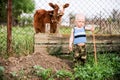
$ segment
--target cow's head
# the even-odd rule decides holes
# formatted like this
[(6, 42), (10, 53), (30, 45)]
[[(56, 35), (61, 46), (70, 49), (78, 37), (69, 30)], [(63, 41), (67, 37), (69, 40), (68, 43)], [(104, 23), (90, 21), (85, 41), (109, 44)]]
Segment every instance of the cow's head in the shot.
[(64, 13), (65, 8), (69, 7), (69, 4), (67, 3), (63, 5), (59, 5), (51, 3), (48, 4), (53, 8), (53, 13), (50, 13), (51, 16), (52, 14), (52, 22), (59, 22)]

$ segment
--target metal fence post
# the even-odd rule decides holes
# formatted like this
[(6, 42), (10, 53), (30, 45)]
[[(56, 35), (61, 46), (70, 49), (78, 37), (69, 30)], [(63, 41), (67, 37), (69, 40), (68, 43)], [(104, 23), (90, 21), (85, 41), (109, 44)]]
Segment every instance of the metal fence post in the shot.
[(12, 50), (12, 0), (8, 0), (7, 9), (7, 53), (10, 53)]

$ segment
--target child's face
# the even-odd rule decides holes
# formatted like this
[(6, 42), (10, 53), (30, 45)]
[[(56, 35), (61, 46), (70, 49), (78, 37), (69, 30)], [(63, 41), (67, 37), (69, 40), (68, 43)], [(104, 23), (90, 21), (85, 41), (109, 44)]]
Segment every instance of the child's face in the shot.
[(76, 26), (81, 28), (82, 27), (85, 25), (85, 18), (83, 17), (79, 17), (76, 21), (75, 19)]

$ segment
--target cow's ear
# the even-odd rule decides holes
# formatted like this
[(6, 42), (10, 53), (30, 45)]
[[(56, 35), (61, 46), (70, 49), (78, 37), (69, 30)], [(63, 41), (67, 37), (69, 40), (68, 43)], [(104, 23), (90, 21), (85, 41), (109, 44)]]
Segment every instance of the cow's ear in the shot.
[(67, 2), (64, 6), (63, 4), (63, 8), (65, 8), (69, 7), (69, 4)]
[(55, 5), (53, 3), (49, 3), (49, 7), (50, 6), (53, 8), (55, 8)]

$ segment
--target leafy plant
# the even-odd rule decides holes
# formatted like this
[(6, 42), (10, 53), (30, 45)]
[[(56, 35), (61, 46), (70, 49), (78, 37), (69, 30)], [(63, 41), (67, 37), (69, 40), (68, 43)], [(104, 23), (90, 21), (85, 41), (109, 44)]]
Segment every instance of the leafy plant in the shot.
[(114, 70), (114, 74), (112, 78), (118, 80), (120, 80), (120, 75), (119, 77), (120, 73), (120, 57), (116, 55), (113, 55), (109, 57), (113, 57), (111, 59), (111, 64)]
[(13, 71), (12, 73), (11, 71), (11, 75), (14, 77), (18, 76), (17, 75), (17, 72)]
[(112, 57), (108, 57), (108, 54), (98, 54), (99, 58), (98, 56), (98, 64), (96, 64), (98, 65), (94, 64), (94, 62), (93, 58), (94, 60), (93, 56), (91, 56), (87, 59), (89, 59), (85, 66), (77, 65), (74, 69), (74, 75), (76, 79), (89, 80), (104, 80), (109, 78), (114, 75), (114, 67), (112, 66), (112, 62), (111, 61)]
[(48, 80), (46, 79), (52, 80), (52, 78), (50, 78), (51, 74), (52, 74), (52, 70), (50, 69), (44, 69), (43, 67), (36, 65), (32, 67), (36, 70), (35, 71), (36, 75), (42, 78), (42, 80)]
[(0, 66), (0, 80), (5, 80), (5, 68), (2, 66)]
[(74, 76), (73, 76), (72, 72), (65, 70), (58, 70), (55, 75), (56, 75), (56, 77), (62, 80), (62, 79), (65, 80), (63, 79), (69, 78), (70, 80), (74, 80)]
[(6, 69), (2, 66), (0, 66), (0, 76), (2, 76), (5, 70)]

